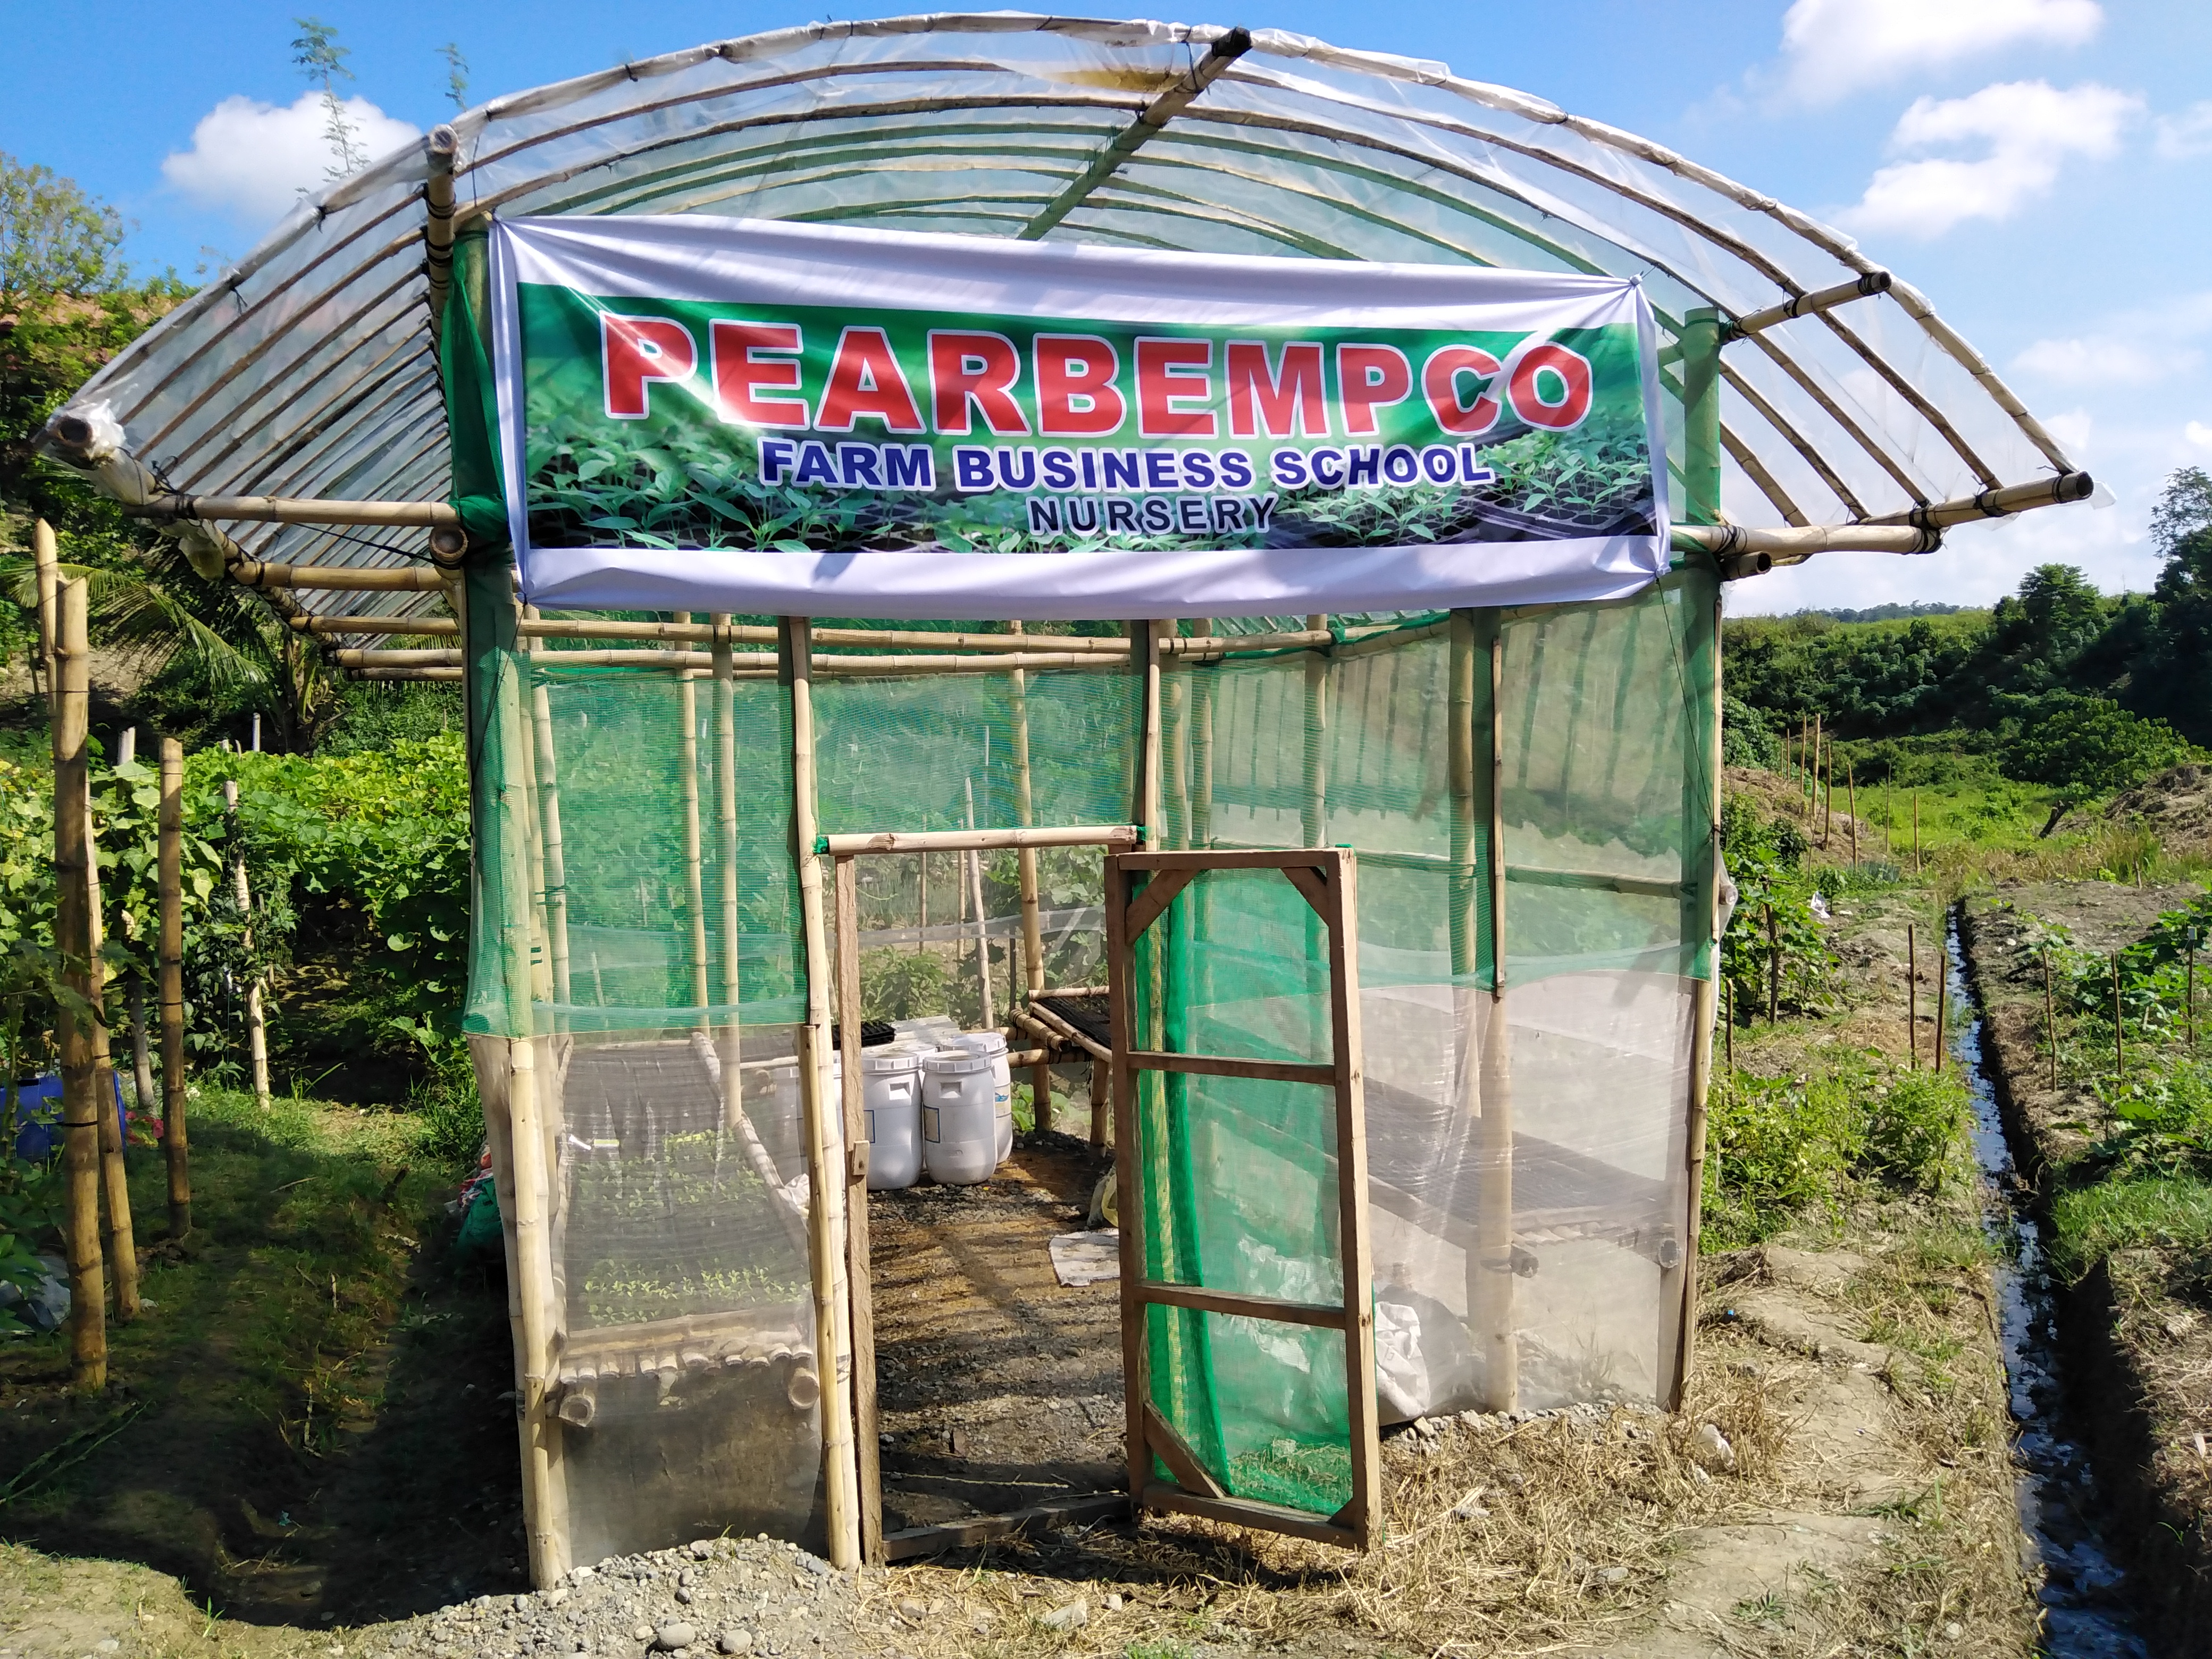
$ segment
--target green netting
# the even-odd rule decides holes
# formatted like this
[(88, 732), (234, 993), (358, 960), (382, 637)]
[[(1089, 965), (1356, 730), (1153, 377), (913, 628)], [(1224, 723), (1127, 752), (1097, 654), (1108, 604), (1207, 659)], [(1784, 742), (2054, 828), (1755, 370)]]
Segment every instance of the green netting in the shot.
[[(1158, 846), (1201, 848), (1348, 846), (1356, 854), (1377, 1392), (1384, 1419), (1470, 1407), (1664, 1396), (1680, 1301), (1689, 1193), (1683, 1176), (1697, 981), (1710, 975), (1714, 578), (1690, 568), (1632, 601), (1563, 610), (1413, 617), (1323, 651), (1259, 651), (1162, 670)], [(557, 1251), (577, 1340), (661, 1305), (735, 1326), (728, 1365), (787, 1349), (793, 1376), (817, 1363), (787, 1228), (806, 1189), (791, 1054), (808, 969), (799, 912), (791, 686), (773, 676), (564, 663), (565, 651), (518, 649), (509, 572), (494, 562), (470, 574), (468, 632), (477, 882), (469, 1029), (542, 1039), (549, 1107), (616, 1167), (556, 1204)], [(1123, 823), (1136, 818), (1144, 676), (1125, 665), (816, 679), (814, 762), (823, 833), (953, 828), (986, 826)], [(1317, 1086), (1148, 1073), (1133, 1103), (1148, 1272), (1164, 1279), (1315, 1304), (1342, 1299), (1334, 1098)], [(1349, 1498), (1352, 1455), (1343, 1339), (1325, 1329), (1158, 1308), (1147, 1316), (1147, 1382), (1158, 1409), (1229, 1492), (1326, 1516)], [(1330, 1058), (1324, 929), (1295, 888), (1276, 872), (1210, 873), (1182, 892), (1139, 945), (1133, 1011), (1140, 1045), (1301, 1062)], [(864, 960), (944, 947), (953, 974), (973, 975), (969, 874), (938, 872), (938, 909), (924, 918), (918, 872), (883, 864), (860, 891)], [(1047, 863), (1054, 926), (1094, 929), (1096, 853), (1059, 851)], [(1012, 873), (1001, 868), (976, 933), (1000, 941), (1000, 991), (1012, 979)], [(771, 1435), (800, 1504), (811, 1414)], [(775, 1169), (738, 1161), (741, 1119)], [(663, 1208), (627, 1233), (632, 1200)]]

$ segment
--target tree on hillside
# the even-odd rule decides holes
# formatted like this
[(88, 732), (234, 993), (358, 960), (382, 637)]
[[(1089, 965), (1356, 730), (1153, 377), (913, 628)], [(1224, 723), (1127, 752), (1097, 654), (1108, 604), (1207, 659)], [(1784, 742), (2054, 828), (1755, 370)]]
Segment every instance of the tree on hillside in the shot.
[(2166, 562), (2152, 593), (2159, 616), (2155, 636), (2147, 642), (2130, 702), (2147, 712), (2161, 715), (2196, 743), (2212, 745), (2212, 477), (2202, 469), (2191, 466), (2171, 475), (2150, 522), (2153, 538)]

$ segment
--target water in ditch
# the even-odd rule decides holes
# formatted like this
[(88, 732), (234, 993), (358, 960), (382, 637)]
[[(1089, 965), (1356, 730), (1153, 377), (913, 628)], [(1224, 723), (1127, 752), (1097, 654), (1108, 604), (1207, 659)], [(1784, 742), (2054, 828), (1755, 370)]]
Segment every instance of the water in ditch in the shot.
[(2066, 1395), (2058, 1370), (2056, 1296), (2028, 1188), (2017, 1176), (1984, 1050), (1984, 1026), (1969, 993), (1955, 917), (1947, 929), (1948, 986), (1952, 1008), (1960, 1014), (1953, 1048), (1972, 1099), (1975, 1152), (1984, 1181), (1988, 1228), (1998, 1250), (1995, 1274), (1998, 1322), (2014, 1421), (2017, 1503), (2029, 1558), (2044, 1569), (2045, 1651), (2052, 1659), (2148, 1659), (2148, 1650), (2130, 1626), (2125, 1575), (2111, 1557), (2100, 1536), (2097, 1491), (2087, 1451), (2069, 1432)]

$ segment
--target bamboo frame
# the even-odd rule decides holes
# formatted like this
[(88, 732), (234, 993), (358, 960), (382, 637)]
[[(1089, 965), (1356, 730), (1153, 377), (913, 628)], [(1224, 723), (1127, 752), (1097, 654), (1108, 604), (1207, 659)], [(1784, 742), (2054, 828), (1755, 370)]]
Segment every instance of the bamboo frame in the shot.
[(857, 1462), (850, 1395), (834, 1383), (851, 1355), (849, 1287), (843, 1260), (845, 1175), (831, 1164), (829, 1130), (830, 1002), (834, 970), (825, 933), (816, 801), (811, 624), (805, 617), (783, 618), (782, 669), (792, 709), (794, 845), (806, 955), (808, 1021), (799, 1032), (799, 1079), (811, 1200), (809, 1218), (816, 1337), (824, 1383), (821, 1397), (823, 1472), (829, 1558), (833, 1566), (848, 1570), (861, 1565)]
[(1478, 1231), (1468, 1269), (1469, 1308), (1474, 1345), (1484, 1357), (1486, 1400), (1492, 1412), (1518, 1409), (1517, 1280), (1513, 1270), (1514, 1111), (1508, 993), (1504, 837), (1504, 629), (1493, 617), (1474, 643), (1486, 646), (1468, 665), (1469, 675), (1487, 677), (1487, 779), (1476, 769), (1474, 781), (1485, 789), (1490, 852), (1488, 880), (1491, 989), (1479, 1060), (1479, 1114), (1474, 1126), (1477, 1162)]
[(52, 677), (57, 939), (64, 981), (94, 1015), (88, 1020), (64, 1007), (56, 1016), (64, 1098), (64, 1231), (71, 1294), (70, 1327), (72, 1389), (81, 1393), (100, 1393), (106, 1387), (106, 1289), (99, 1225), (100, 1164), (100, 1116), (112, 1114), (112, 1103), (100, 1100), (92, 1030), (99, 1018), (94, 980), (88, 772), (89, 654), (86, 625), (87, 582), (82, 579), (58, 585), (52, 627), (55, 635)]
[[(982, 883), (981, 848), (971, 848), (961, 855), (961, 865), (967, 886), (967, 897), (973, 907), (976, 964), (982, 1028), (988, 1030), (997, 1027), (994, 1000), (994, 988), (989, 962), (989, 944)], [(972, 778), (966, 781), (966, 812), (970, 833), (975, 830), (975, 817)]]
[[(544, 684), (533, 673), (530, 690), (532, 735), (534, 750), (534, 782), (538, 829), (537, 840), (553, 1000), (561, 1006), (572, 1003), (565, 854), (560, 806), (557, 761), (549, 693)], [(536, 641), (528, 641), (526, 651), (534, 657)]]
[(866, 1128), (857, 877), (853, 856), (848, 854), (835, 861), (838, 1032), (842, 1045), (841, 1091), (845, 1145), (848, 1150), (846, 1176), (848, 1297), (852, 1333), (851, 1379), (860, 1553), (864, 1563), (881, 1566), (885, 1559), (882, 1520), (882, 1497), (867, 1178), (869, 1139)]
[[(1033, 843), (1017, 848), (1021, 931), (1022, 998), (1009, 994), (1009, 1018), (1015, 1016), (1017, 1001), (1031, 1001), (1044, 988), (1045, 974), (1040, 912), (1037, 848)], [(1024, 830), (1035, 827), (1026, 672), (1017, 672), (1012, 678), (1012, 706), (1017, 822)], [(1050, 1064), (1048, 1060), (1031, 1068), (1032, 1123), (1036, 1133), (1049, 1133), (1054, 1126)], [(1013, 636), (1021, 636), (1024, 624), (1018, 621), (1010, 625)]]
[(58, 556), (57, 536), (50, 524), (41, 518), (33, 524), (33, 545), (39, 632), (38, 684), (52, 706), (57, 690), (54, 666), (58, 611)]
[[(699, 779), (699, 723), (696, 683), (688, 677), (679, 681), (678, 702), (682, 729), (678, 743), (678, 766), (684, 817), (683, 847), (686, 902), (692, 960), (692, 992), (700, 1030), (708, 1028), (711, 994), (702, 858), (702, 837)], [(677, 613), (679, 622), (690, 622), (689, 613)]]
[[(1177, 851), (1110, 855), (1105, 887), (1121, 1262), (1120, 1286), (1129, 1490), (1139, 1509), (1177, 1510), (1367, 1551), (1381, 1544), (1382, 1504), (1374, 1367), (1363, 1058), (1357, 961), (1356, 860), (1347, 850), (1319, 848), (1268, 852)], [(1146, 1071), (1283, 1079), (1330, 1086), (1336, 1100), (1338, 1224), (1342, 1255), (1342, 1300), (1328, 1307), (1150, 1279), (1145, 1273), (1146, 1249), (1134, 1076)], [(1342, 1330), (1345, 1340), (1352, 1498), (1326, 1520), (1300, 1511), (1227, 1497), (1150, 1401), (1149, 1306), (1176, 1306)], [(1206, 871), (1279, 869), (1304, 896), (1326, 928), (1332, 1059), (1318, 1066), (1139, 1051), (1133, 1048), (1130, 979), (1141, 938), (1190, 880)], [(1179, 1475), (1174, 1483), (1157, 1480), (1152, 1468), (1155, 1454)]]
[(86, 828), (88, 895), (91, 952), (88, 966), (91, 1000), (99, 1012), (91, 1031), (95, 1088), (102, 1104), (99, 1117), (102, 1196), (106, 1219), (106, 1240), (118, 1325), (131, 1323), (142, 1311), (133, 1218), (130, 1201), (125, 1134), (113, 1106), (120, 1098), (112, 1064), (111, 1030), (106, 1017), (107, 977), (101, 955), (105, 942), (104, 906), (98, 866), (96, 818), (88, 810)]
[(228, 574), (238, 584), (256, 588), (351, 592), (421, 592), (439, 591), (446, 585), (443, 573), (434, 568), (421, 566), (378, 567), (334, 567), (298, 566), (246, 560), (230, 565)]
[(1890, 271), (1871, 270), (1850, 281), (1815, 291), (1796, 295), (1791, 299), (1725, 323), (1721, 331), (1720, 344), (1759, 332), (1799, 317), (1820, 314), (1855, 301), (1889, 292), (1895, 282)]
[(123, 503), (123, 510), (129, 515), (164, 521), (221, 520), (334, 526), (458, 528), (462, 525), (458, 510), (448, 501), (353, 501), (253, 495), (200, 495), (173, 491), (155, 495), (142, 504)]
[(158, 1000), (161, 1036), (164, 1151), (167, 1169), (170, 1237), (181, 1239), (191, 1229), (191, 1192), (190, 1178), (182, 961), (182, 897), (181, 894), (183, 750), (178, 739), (165, 737), (161, 744), (157, 859), (159, 930)]
[(815, 851), (833, 857), (866, 853), (882, 854), (985, 851), (1023, 847), (1097, 846), (1111, 848), (1135, 848), (1143, 839), (1139, 825), (1109, 825), (903, 832), (900, 831), (852, 832), (817, 836)]
[[(716, 805), (720, 920), (722, 1003), (727, 1012), (716, 1033), (723, 1077), (723, 1119), (732, 1127), (742, 1121), (742, 1030), (738, 1010), (742, 989), (740, 908), (738, 873), (738, 832), (734, 681), (730, 651), (726, 644), (714, 651), (716, 765)], [(726, 624), (726, 614), (711, 619)]]

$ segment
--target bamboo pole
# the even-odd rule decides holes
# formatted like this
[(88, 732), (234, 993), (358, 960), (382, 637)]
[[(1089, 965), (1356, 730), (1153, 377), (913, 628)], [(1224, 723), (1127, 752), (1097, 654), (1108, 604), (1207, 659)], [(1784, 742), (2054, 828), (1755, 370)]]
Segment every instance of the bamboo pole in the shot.
[(848, 1392), (835, 1384), (850, 1355), (849, 1310), (843, 1255), (843, 1172), (834, 1164), (828, 1083), (831, 987), (835, 972), (826, 937), (822, 872), (814, 851), (817, 836), (814, 721), (811, 709), (811, 624), (803, 617), (783, 619), (782, 668), (792, 709), (794, 845), (806, 955), (808, 1021), (800, 1032), (799, 1076), (811, 1201), (808, 1218), (817, 1361), (823, 1379), (821, 1403), (825, 1510), (830, 1561), (842, 1571), (860, 1565), (857, 1462)]
[(1141, 838), (1139, 825), (1052, 826), (1028, 829), (958, 830), (945, 831), (890, 831), (842, 833), (817, 837), (816, 851), (832, 857), (854, 854), (888, 854), (985, 851), (1022, 847), (1095, 846), (1125, 850), (1138, 846)]
[(2195, 932), (2192, 928), (2185, 951), (2185, 1013), (2188, 1047), (2193, 1054), (2197, 1047), (2194, 990), (2195, 976), (2194, 955)]
[[(270, 1101), (264, 1008), (258, 974), (249, 975), (245, 989), (251, 1081), (257, 1104), (264, 1110), (270, 1108)], [(250, 884), (243, 848), (239, 843), (237, 832), (238, 787), (235, 779), (224, 780), (224, 801), (233, 842), (232, 867), (234, 897), (241, 918), (243, 946), (250, 952), (253, 944)]]
[[(1322, 845), (1326, 833), (1328, 693), (1328, 660), (1317, 651), (1310, 654), (1304, 665), (1305, 695), (1302, 824), (1303, 845), (1310, 848)], [(1326, 614), (1307, 617), (1309, 633), (1325, 632)]]
[[(678, 714), (682, 726), (678, 756), (684, 814), (683, 851), (691, 953), (693, 1002), (698, 1012), (695, 1021), (700, 1030), (708, 1029), (711, 996), (702, 866), (702, 841), (698, 771), (698, 711), (695, 683), (687, 678), (679, 684)], [(678, 612), (678, 622), (690, 623), (690, 612)]]
[(538, 1497), (526, 1514), (532, 1581), (538, 1589), (550, 1589), (570, 1569), (562, 1437), (550, 1395), (557, 1376), (557, 1311), (552, 1269), (550, 1216), (551, 1181), (537, 1086), (534, 1037), (507, 1040), (510, 1159), (522, 1340), (520, 1395), (518, 1415), (529, 1485)]
[(229, 567), (230, 578), (240, 585), (259, 588), (352, 592), (435, 592), (446, 585), (442, 573), (434, 568), (416, 566), (357, 568), (298, 566), (244, 561)]
[(161, 521), (229, 521), (378, 527), (460, 527), (459, 511), (449, 502), (344, 500), (249, 495), (223, 496), (173, 493), (156, 495), (144, 503), (120, 502), (125, 514)]
[(2045, 1033), (2048, 1058), (2049, 1087), (2055, 1091), (2058, 1086), (2058, 1039), (2055, 1020), (2055, 1002), (2049, 949), (2046, 945), (2043, 954), (2043, 972), (2045, 1008)]
[(58, 556), (57, 538), (51, 526), (41, 518), (33, 526), (33, 557), (39, 617), (38, 684), (51, 705), (57, 693), (55, 659), (58, 611)]
[[(1044, 988), (1045, 975), (1040, 913), (1037, 852), (1032, 845), (1017, 850), (1019, 893), (1024, 1003), (1032, 1000)], [(1017, 822), (1023, 830), (1035, 826), (1026, 672), (1016, 672), (1012, 679), (1012, 710)], [(1033, 1128), (1040, 1133), (1053, 1129), (1052, 1080), (1049, 1063), (1042, 1063), (1031, 1069)], [(1018, 620), (1009, 625), (1013, 635), (1023, 634), (1023, 624)], [(1009, 993), (1010, 1006), (1018, 1000)]]
[(841, 1103), (844, 1144), (850, 1150), (846, 1180), (847, 1249), (846, 1259), (853, 1349), (851, 1380), (860, 1552), (866, 1563), (880, 1566), (884, 1561), (877, 1366), (874, 1344), (866, 1153), (868, 1144), (864, 1103), (862, 1007), (860, 959), (857, 875), (852, 854), (835, 864), (836, 926), (836, 954), (838, 1033), (842, 1047)]
[(106, 1016), (106, 970), (100, 956), (104, 949), (104, 905), (99, 874), (95, 818), (90, 814), (88, 782), (86, 825), (87, 878), (91, 953), (88, 973), (93, 1005), (99, 1012), (91, 1030), (96, 1091), (100, 1101), (99, 1127), (102, 1189), (106, 1215), (109, 1272), (114, 1291), (117, 1324), (131, 1323), (140, 1313), (139, 1275), (128, 1188), (125, 1140), (117, 1109), (120, 1096), (112, 1062), (111, 1035)]
[(1939, 1074), (1942, 1072), (1945, 1054), (1947, 1013), (1948, 1000), (1948, 992), (1947, 960), (1939, 939), (1936, 984), (1936, 1025), (1931, 1070)]
[(1908, 1069), (1917, 1070), (1917, 925), (1908, 923)]
[[(556, 749), (548, 690), (534, 673), (531, 676), (532, 722), (535, 756), (535, 782), (538, 812), (539, 850), (554, 1001), (564, 1006), (573, 1003), (564, 846), (561, 814)], [(532, 640), (526, 649), (534, 657), (537, 643)], [(525, 607), (524, 617), (534, 615), (534, 608)]]
[(1918, 795), (1916, 789), (1911, 796), (1911, 824), (1912, 854), (1916, 875), (1923, 869), (1920, 845)]
[(2119, 955), (2117, 951), (2111, 954), (2115, 1054), (2115, 1087), (2124, 1082), (2124, 1025)]
[[(992, 978), (989, 963), (988, 927), (984, 907), (981, 849), (970, 849), (963, 857), (964, 873), (969, 884), (969, 898), (973, 906), (975, 931), (976, 965), (981, 1001), (981, 1029), (988, 1030), (996, 1028)], [(964, 780), (968, 826), (971, 833), (976, 829), (972, 775)]]
[(1723, 987), (1725, 997), (1724, 1027), (1726, 1034), (1725, 1052), (1725, 1063), (1730, 1070), (1734, 1071), (1734, 1031), (1735, 1022), (1735, 1002), (1733, 980), (1723, 980)]
[[(722, 1002), (726, 1012), (716, 1034), (723, 1067), (723, 1116), (726, 1125), (734, 1127), (742, 1113), (740, 1079), (742, 1035), (738, 1008), (741, 1000), (741, 942), (738, 872), (734, 680), (731, 651), (726, 642), (715, 648), (716, 807), (720, 881)], [(710, 616), (710, 625), (727, 627), (728, 613)]]
[(71, 1296), (70, 1320), (72, 1388), (81, 1392), (99, 1393), (106, 1388), (106, 1295), (100, 1233), (100, 1117), (112, 1106), (99, 1099), (92, 1029), (98, 1020), (91, 908), (88, 767), (88, 658), (86, 581), (81, 579), (60, 585), (48, 616), (58, 622), (52, 673), (55, 788), (56, 933), (64, 979), (90, 1017), (64, 1008), (56, 1015), (63, 1085), (65, 1237)]
[(161, 746), (157, 872), (160, 910), (158, 994), (161, 1035), (164, 1149), (167, 1164), (170, 1237), (181, 1238), (190, 1231), (191, 1200), (187, 1126), (182, 960), (182, 898), (181, 895), (183, 750), (178, 739), (164, 738)]
[(918, 904), (919, 908), (915, 953), (922, 956), (927, 952), (927, 933), (928, 926), (928, 854), (925, 851), (917, 854)]
[(1493, 625), (1489, 631), (1486, 671), (1488, 682), (1489, 945), (1493, 973), (1480, 1062), (1480, 1115), (1476, 1121), (1478, 1259), (1470, 1268), (1469, 1307), (1478, 1352), (1484, 1357), (1484, 1398), (1488, 1410), (1499, 1413), (1518, 1409), (1517, 1280), (1513, 1270), (1514, 1146), (1510, 1031), (1508, 1015), (1503, 803), (1504, 782), (1503, 629)]
[(1765, 905), (1765, 927), (1769, 946), (1769, 975), (1768, 1018), (1771, 1025), (1778, 1020), (1778, 1006), (1782, 958), (1776, 912), (1771, 902)]

